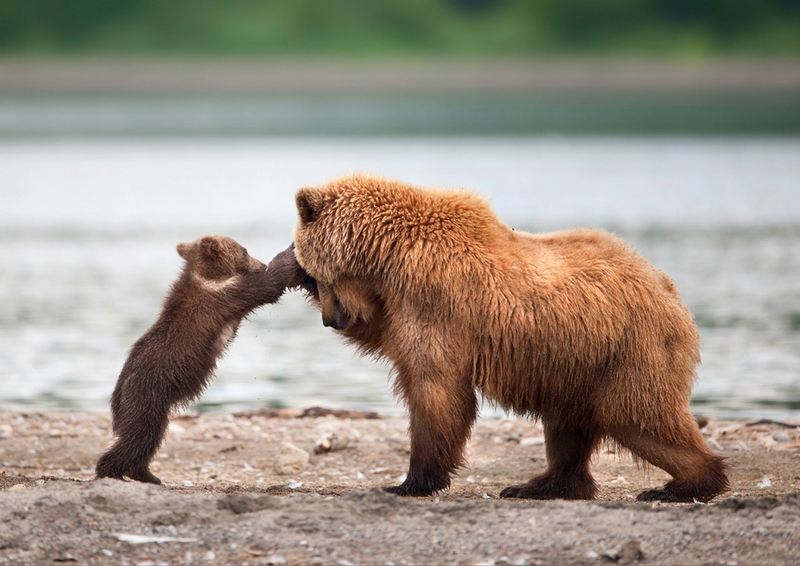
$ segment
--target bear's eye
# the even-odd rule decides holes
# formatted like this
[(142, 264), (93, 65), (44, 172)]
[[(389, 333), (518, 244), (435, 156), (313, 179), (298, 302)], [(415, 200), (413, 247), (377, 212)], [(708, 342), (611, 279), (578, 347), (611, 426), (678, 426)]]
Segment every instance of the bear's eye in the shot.
[(248, 256), (248, 252), (246, 248), (242, 248), (242, 253), (244, 257), (246, 257)]

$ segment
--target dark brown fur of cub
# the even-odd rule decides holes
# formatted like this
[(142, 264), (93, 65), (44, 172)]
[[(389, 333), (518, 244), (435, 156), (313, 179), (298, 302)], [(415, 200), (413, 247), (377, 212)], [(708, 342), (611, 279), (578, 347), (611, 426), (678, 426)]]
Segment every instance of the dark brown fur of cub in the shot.
[(286, 288), (298, 285), (304, 275), (297, 264), (292, 247), (278, 254), (267, 267), (249, 254), (239, 243), (225, 236), (206, 236), (194, 242), (178, 244), (177, 251), (186, 263), (181, 274), (169, 292), (158, 320), (133, 346), (120, 374), (111, 398), (113, 432), (118, 437), (115, 443), (99, 460), (96, 467), (97, 477), (127, 478), (159, 485), (160, 480), (149, 471), (149, 465), (165, 436), (170, 412), (175, 406), (187, 403), (199, 395), (211, 379), (217, 361), (234, 337), (241, 321), (258, 306), (277, 302)]

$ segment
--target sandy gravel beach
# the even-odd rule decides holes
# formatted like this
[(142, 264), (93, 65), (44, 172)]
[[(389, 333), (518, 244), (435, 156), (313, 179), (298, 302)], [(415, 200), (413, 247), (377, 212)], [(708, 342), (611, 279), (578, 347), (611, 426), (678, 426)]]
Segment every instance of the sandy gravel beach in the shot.
[(94, 461), (112, 441), (108, 413), (36, 413), (0, 412), (0, 563), (153, 564), (617, 564), (796, 564), (800, 551), (800, 430), (796, 423), (709, 420), (702, 429), (711, 447), (728, 458), (732, 490), (708, 504), (644, 504), (634, 502), (637, 492), (660, 484), (668, 477), (658, 469), (639, 467), (629, 456), (605, 447), (595, 458), (593, 472), (601, 488), (598, 500), (591, 502), (546, 502), (498, 500), (501, 488), (524, 480), (545, 467), (541, 425), (527, 420), (480, 420), (473, 431), (467, 467), (456, 477), (450, 490), (431, 498), (401, 499), (374, 488), (398, 483), (408, 466), (407, 420), (360, 413), (328, 414), (323, 410), (282, 410), (222, 416), (181, 415), (173, 419), (168, 437), (151, 469), (164, 481), (163, 487), (111, 480), (92, 481)]

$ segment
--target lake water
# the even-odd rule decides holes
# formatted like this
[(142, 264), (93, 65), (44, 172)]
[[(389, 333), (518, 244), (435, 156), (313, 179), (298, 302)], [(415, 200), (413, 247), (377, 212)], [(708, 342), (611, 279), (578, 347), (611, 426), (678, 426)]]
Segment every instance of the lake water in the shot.
[[(372, 172), (423, 185), (472, 188), (488, 196), (500, 217), (514, 228), (537, 231), (578, 226), (602, 227), (616, 231), (661, 269), (673, 277), (701, 328), (704, 356), (694, 394), (695, 412), (728, 417), (800, 418), (800, 138), (546, 137), (372, 137), (179, 139), (5, 140), (0, 150), (0, 407), (32, 409), (104, 409), (130, 345), (156, 318), (165, 292), (181, 267), (174, 245), (206, 233), (225, 233), (238, 239), (265, 262), (291, 242), (295, 216), (293, 193), (298, 187), (355, 171)], [(250, 317), (219, 367), (217, 378), (197, 405), (200, 410), (234, 411), (243, 408), (320, 405), (398, 413), (402, 411), (390, 394), (389, 367), (361, 357), (321, 324), (320, 316), (296, 292)]]

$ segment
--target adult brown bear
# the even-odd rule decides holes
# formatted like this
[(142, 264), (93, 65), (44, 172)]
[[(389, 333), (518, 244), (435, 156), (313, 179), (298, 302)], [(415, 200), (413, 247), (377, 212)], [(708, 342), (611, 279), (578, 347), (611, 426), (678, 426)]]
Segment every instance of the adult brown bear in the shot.
[(589, 469), (589, 458), (602, 439), (610, 439), (674, 476), (663, 488), (640, 493), (639, 500), (706, 501), (728, 488), (723, 460), (708, 449), (688, 406), (699, 353), (697, 330), (672, 281), (611, 233), (583, 229), (535, 235), (514, 231), (498, 220), (484, 199), (467, 191), (423, 189), (376, 177), (354, 176), (299, 190), (295, 196), (300, 219), (295, 234), (296, 258), (312, 279), (305, 282), (324, 320), (367, 353), (392, 360), (396, 392), (404, 399), (410, 414), (411, 458), (406, 481), (388, 490), (403, 495), (428, 495), (448, 487), (451, 473), (464, 464), (464, 448), (478, 409), (476, 392), (517, 414), (543, 419), (548, 466), (544, 473), (501, 492), (503, 497), (589, 499), (598, 491)]

